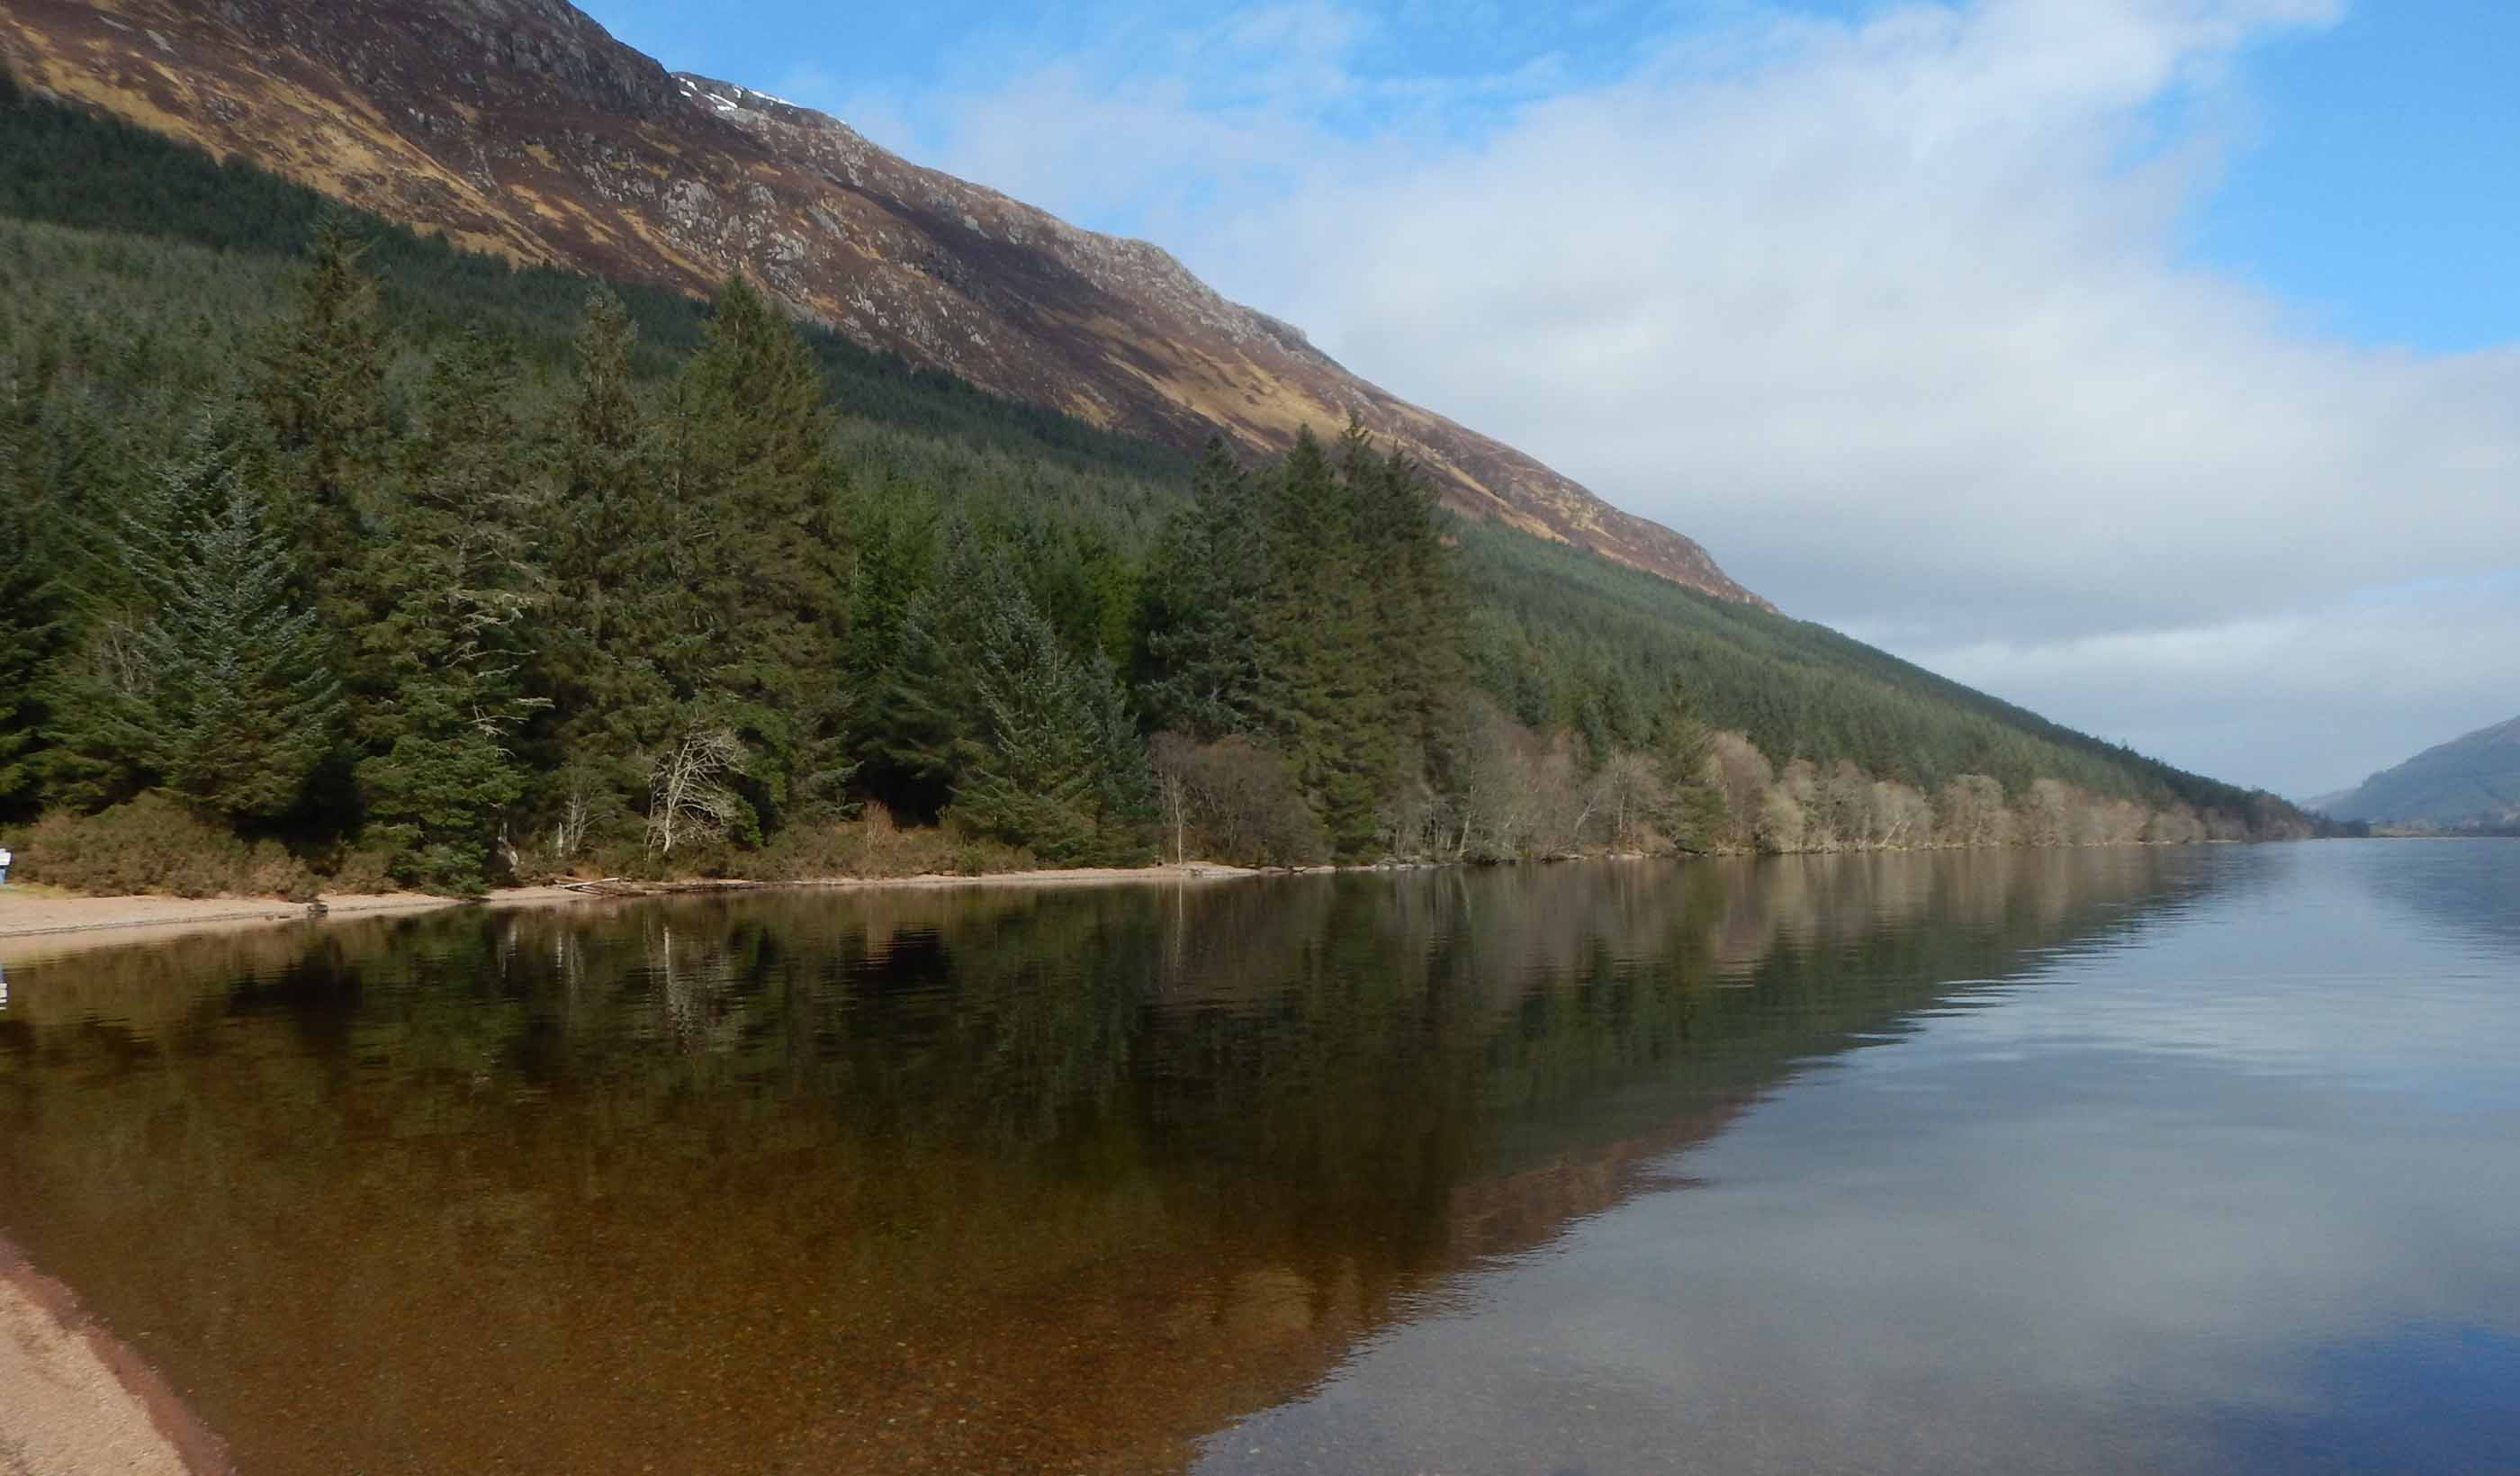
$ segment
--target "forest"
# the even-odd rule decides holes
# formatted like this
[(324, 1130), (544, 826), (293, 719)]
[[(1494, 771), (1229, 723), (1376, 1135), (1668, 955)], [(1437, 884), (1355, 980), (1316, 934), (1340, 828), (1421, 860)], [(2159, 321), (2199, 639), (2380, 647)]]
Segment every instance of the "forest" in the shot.
[(1583, 853), (2163, 842), (2302, 833), (2297, 811), (2063, 729), (1832, 633), (1443, 511), (1415, 468), (1355, 427), (1327, 426), (1261, 464), (1217, 445), (1191, 459), (864, 351), (731, 279), (712, 301), (458, 251), (239, 164), (18, 93), (0, 77), (0, 820), (30, 878), (97, 889), (304, 892), (402, 885), (454, 893), (572, 873), (769, 877), (1204, 859), (1257, 865), (1512, 859)]

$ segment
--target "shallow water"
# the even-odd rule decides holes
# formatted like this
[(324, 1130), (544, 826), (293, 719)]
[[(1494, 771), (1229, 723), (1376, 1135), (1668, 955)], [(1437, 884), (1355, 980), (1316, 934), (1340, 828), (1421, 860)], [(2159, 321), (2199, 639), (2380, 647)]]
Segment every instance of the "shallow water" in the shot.
[(1555, 867), (1086, 891), (762, 895), (537, 914), (460, 914), (158, 945), (11, 968), (0, 1015), (0, 1226), (167, 1372), (252, 1472), (491, 1470), (2010, 1471), (2513, 1469), (2520, 1410), (2520, 844), (2378, 843)]

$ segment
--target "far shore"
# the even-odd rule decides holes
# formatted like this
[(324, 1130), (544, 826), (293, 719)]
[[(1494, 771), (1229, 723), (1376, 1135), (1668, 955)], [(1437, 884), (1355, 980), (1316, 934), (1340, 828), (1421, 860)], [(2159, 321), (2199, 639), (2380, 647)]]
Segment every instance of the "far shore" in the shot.
[(425, 913), (462, 907), (527, 908), (571, 906), (608, 900), (762, 890), (846, 890), (1067, 886), (1205, 882), (1263, 874), (1250, 869), (1196, 862), (1127, 869), (1053, 869), (971, 875), (924, 874), (901, 877), (836, 877), (786, 881), (707, 880), (651, 883), (614, 880), (503, 888), (477, 898), (453, 898), (414, 892), (321, 896), (320, 909), (273, 898), (133, 896), (92, 896), (27, 884), (0, 888), (0, 966), (97, 948), (125, 946), (215, 931)]

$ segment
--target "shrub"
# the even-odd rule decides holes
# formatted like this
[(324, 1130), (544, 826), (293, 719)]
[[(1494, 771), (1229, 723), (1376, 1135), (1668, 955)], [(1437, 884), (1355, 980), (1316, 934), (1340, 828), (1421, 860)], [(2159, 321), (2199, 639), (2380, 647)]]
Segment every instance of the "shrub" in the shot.
[(977, 875), (1027, 870), (1038, 864), (1037, 857), (1024, 849), (973, 833), (951, 819), (937, 827), (899, 827), (886, 806), (870, 800), (856, 819), (818, 825), (794, 825), (777, 833), (760, 850), (740, 856), (736, 871), (753, 879), (795, 881), (847, 877), (895, 878), (933, 874)]
[(16, 849), (23, 878), (97, 895), (155, 893), (188, 897), (277, 896), (295, 901), (312, 900), (318, 889), (314, 872), (274, 840), (249, 840), (154, 791), (93, 815), (56, 813), (37, 822)]

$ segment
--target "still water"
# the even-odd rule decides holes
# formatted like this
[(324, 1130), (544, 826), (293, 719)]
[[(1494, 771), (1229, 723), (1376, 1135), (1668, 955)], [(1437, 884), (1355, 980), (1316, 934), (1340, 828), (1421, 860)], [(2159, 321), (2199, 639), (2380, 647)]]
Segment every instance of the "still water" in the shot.
[(253, 1473), (370, 1471), (2229, 1471), (2520, 1469), (2520, 843), (2372, 843), (1552, 867), (1090, 890), (766, 894), (535, 914), (477, 913), (208, 939), (9, 964), (0, 1020), (0, 1227), (161, 1368)]

